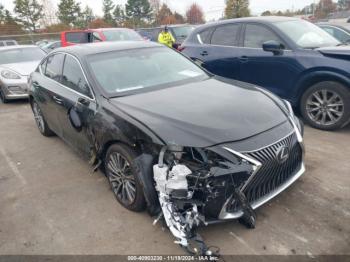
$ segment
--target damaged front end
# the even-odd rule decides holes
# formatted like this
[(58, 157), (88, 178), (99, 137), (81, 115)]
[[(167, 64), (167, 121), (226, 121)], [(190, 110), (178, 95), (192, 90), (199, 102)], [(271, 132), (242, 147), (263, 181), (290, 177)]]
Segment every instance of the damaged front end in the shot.
[[(139, 168), (139, 175), (144, 185), (145, 197), (152, 215), (158, 216), (155, 223), (162, 218), (176, 239), (175, 243), (177, 243), (186, 249), (190, 254), (207, 255), (213, 255), (214, 251), (207, 247), (201, 238), (195, 231), (198, 226), (221, 222), (230, 219), (236, 219), (249, 228), (254, 228), (256, 217), (254, 210), (278, 194), (291, 184), (304, 172), (303, 157), (303, 147), (302, 138), (297, 132), (293, 132), (282, 139), (268, 146), (249, 152), (237, 152), (231, 149), (229, 145), (225, 145), (207, 148), (199, 148), (176, 146), (163, 146), (157, 155), (158, 160), (150, 155), (141, 155), (136, 161)], [(287, 159), (279, 159), (282, 149), (288, 151), (283, 151), (282, 157)]]
[[(243, 209), (248, 221), (253, 227), (255, 219), (254, 211), (245, 200), (244, 195), (239, 191), (240, 187), (249, 177), (254, 171), (254, 167), (247, 160), (232, 157), (231, 162), (212, 151), (204, 149), (182, 147), (176, 146), (164, 146), (159, 153), (159, 158), (157, 163), (153, 165), (153, 178), (158, 196), (159, 213), (155, 223), (161, 218), (164, 218), (165, 222), (176, 239), (175, 243), (177, 243), (186, 249), (191, 254), (211, 255), (213, 254), (204, 243), (201, 238), (196, 232), (196, 228), (201, 225), (208, 225), (209, 223), (218, 222), (222, 206), (224, 205), (227, 200), (233, 197), (242, 204)], [(145, 180), (145, 173), (148, 173), (148, 178), (150, 172), (144, 169), (152, 162), (151, 157), (143, 156), (136, 160), (140, 172), (142, 172), (143, 180)], [(150, 192), (150, 187), (146, 186), (148, 189), (145, 195), (147, 202), (152, 214), (155, 215), (155, 209), (154, 192)], [(148, 182), (143, 181), (143, 185)]]

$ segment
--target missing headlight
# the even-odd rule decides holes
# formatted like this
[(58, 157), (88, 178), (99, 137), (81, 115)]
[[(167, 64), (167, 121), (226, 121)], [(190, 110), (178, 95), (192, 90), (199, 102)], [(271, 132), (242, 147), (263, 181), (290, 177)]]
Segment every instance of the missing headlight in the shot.
[[(170, 230), (177, 240), (175, 242), (189, 250), (191, 245), (190, 243), (195, 239), (201, 239), (195, 231), (198, 226), (207, 224), (218, 219), (221, 209), (227, 200), (233, 198), (254, 170), (251, 164), (243, 160), (233, 163), (229, 161), (212, 151), (203, 149), (175, 146), (177, 147), (163, 147), (159, 155), (159, 163), (153, 166), (153, 174), (160, 205), (166, 223)], [(199, 255), (207, 255), (211, 253), (202, 241)]]

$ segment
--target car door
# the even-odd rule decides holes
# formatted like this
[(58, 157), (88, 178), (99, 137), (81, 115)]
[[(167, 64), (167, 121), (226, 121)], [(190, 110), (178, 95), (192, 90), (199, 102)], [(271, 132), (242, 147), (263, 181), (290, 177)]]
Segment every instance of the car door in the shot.
[[(90, 127), (90, 123), (96, 112), (96, 103), (92, 92), (85, 76), (82, 68), (77, 58), (69, 54), (66, 54), (63, 69), (61, 82), (62, 86), (59, 94), (59, 98), (61, 101), (60, 108), (58, 112), (58, 116), (62, 131), (63, 139), (81, 152), (85, 156), (89, 158), (93, 144), (93, 139)], [(78, 128), (71, 122), (71, 110), (74, 110), (82, 124), (82, 128)]]
[(238, 77), (239, 67), (239, 63), (238, 58), (240, 55), (239, 53), (238, 42), (241, 25), (240, 23), (232, 23), (218, 26), (210, 31), (210, 28), (206, 31), (201, 32), (198, 37), (202, 43), (197, 49), (195, 55), (197, 62), (199, 61), (202, 65), (206, 69), (214, 74), (221, 76), (235, 79)]
[(64, 55), (59, 53), (48, 56), (42, 63), (39, 68), (40, 73), (36, 73), (34, 81), (32, 83), (34, 89), (36, 100), (49, 126), (57, 135), (62, 136), (62, 130), (57, 115), (58, 105), (60, 102), (57, 94), (61, 88), (60, 83), (62, 73), (62, 69), (63, 65)]
[[(247, 23), (244, 28), (243, 37), (241, 42), (242, 48), (241, 55), (239, 58), (239, 80), (261, 86), (266, 88), (280, 96), (286, 97), (291, 85), (295, 83), (296, 79), (300, 72), (301, 68), (297, 60), (293, 51), (289, 49), (280, 37), (273, 31), (265, 25), (253, 23)], [(284, 45), (284, 49), (282, 54), (275, 54), (263, 50), (263, 43), (272, 40), (276, 41)]]

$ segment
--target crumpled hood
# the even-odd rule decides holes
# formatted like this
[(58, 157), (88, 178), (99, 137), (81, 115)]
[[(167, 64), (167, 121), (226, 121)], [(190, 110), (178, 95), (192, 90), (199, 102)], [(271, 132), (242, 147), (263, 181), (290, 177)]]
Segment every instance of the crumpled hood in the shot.
[(9, 69), (23, 76), (27, 76), (34, 71), (40, 62), (41, 61), (33, 61), (31, 62), (14, 63), (8, 64), (4, 64), (0, 65), (0, 68), (4, 68)]
[(317, 51), (318, 51), (324, 55), (329, 56), (343, 58), (349, 59), (350, 61), (350, 46), (348, 45), (344, 45), (346, 46), (342, 46), (328, 47), (318, 48)]
[(111, 103), (142, 123), (160, 137), (165, 143), (186, 146), (205, 147), (231, 141), (238, 141), (255, 135), (268, 130), (286, 121), (286, 116), (273, 100), (257, 89), (250, 85), (235, 81), (225, 80), (225, 82), (212, 78), (207, 80), (145, 93), (110, 99)]

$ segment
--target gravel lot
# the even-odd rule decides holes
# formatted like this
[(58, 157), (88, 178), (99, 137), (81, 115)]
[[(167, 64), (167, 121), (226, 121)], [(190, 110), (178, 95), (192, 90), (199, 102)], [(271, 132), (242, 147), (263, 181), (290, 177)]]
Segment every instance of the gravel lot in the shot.
[[(28, 102), (13, 102), (5, 105), (0, 103), (0, 254), (186, 254), (175, 244), (169, 230), (163, 230), (161, 225), (152, 226), (152, 220), (147, 213), (133, 213), (121, 207), (116, 201), (103, 174), (99, 172), (92, 174), (91, 167), (58, 137), (48, 138), (41, 136), (37, 129)], [(307, 173), (287, 190), (269, 203), (258, 209), (257, 229), (249, 230), (234, 221), (202, 228), (200, 232), (208, 245), (220, 246), (222, 254), (305, 254), (309, 255), (332, 254), (350, 254), (350, 127), (338, 132), (324, 132), (306, 127), (305, 136), (307, 154), (306, 159)]]

